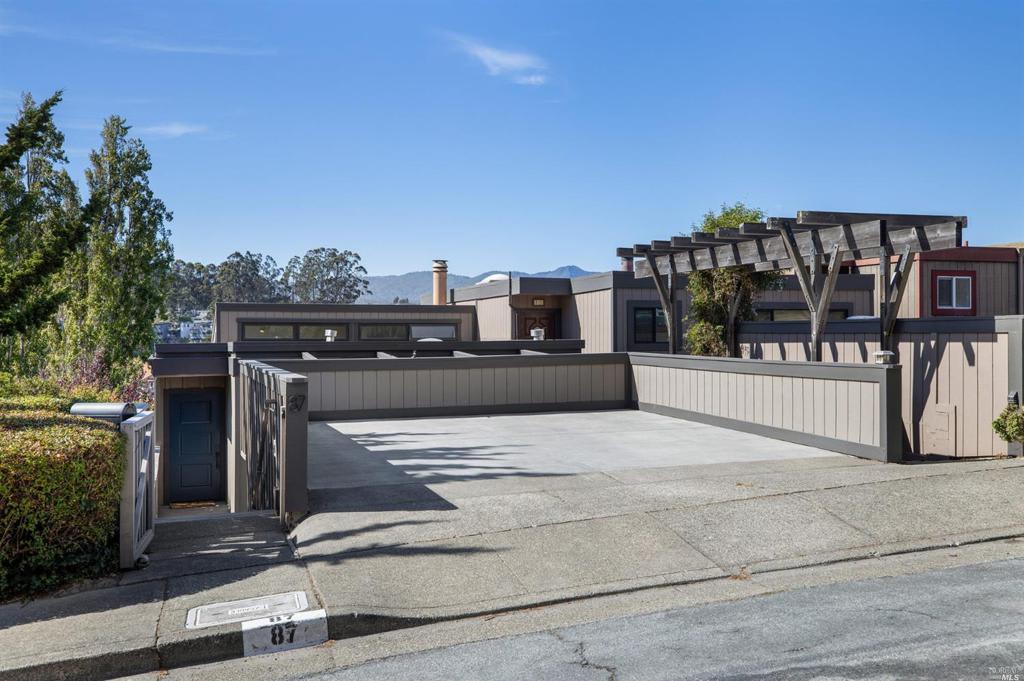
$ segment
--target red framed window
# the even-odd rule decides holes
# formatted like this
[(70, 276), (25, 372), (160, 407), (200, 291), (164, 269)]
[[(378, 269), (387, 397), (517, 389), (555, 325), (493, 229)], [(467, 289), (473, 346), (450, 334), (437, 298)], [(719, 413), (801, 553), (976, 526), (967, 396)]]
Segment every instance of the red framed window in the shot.
[(932, 270), (931, 275), (931, 304), (933, 316), (975, 316), (977, 309), (977, 297), (976, 272), (965, 270)]

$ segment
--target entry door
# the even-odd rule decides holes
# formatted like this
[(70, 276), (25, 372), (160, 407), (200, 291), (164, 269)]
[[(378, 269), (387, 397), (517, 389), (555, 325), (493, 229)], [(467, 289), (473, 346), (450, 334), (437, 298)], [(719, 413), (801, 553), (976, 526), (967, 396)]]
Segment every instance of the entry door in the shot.
[(531, 330), (539, 328), (545, 330), (545, 340), (557, 339), (558, 335), (558, 316), (559, 312), (555, 310), (523, 310), (518, 313), (518, 338), (523, 339), (531, 339)]
[(169, 394), (168, 404), (169, 412), (167, 441), (170, 445), (166, 460), (168, 467), (168, 502), (207, 501), (219, 501), (225, 499), (224, 478), (226, 463), (226, 448), (224, 444), (224, 394), (222, 389), (176, 391)]

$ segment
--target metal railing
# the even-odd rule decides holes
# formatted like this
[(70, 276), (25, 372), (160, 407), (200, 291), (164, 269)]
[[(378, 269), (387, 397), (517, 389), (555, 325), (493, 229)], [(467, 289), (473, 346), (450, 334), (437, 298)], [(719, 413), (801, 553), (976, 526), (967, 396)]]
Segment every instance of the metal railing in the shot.
[(154, 446), (154, 412), (147, 410), (120, 423), (120, 429), (126, 438), (123, 485), (120, 506), (119, 553), (120, 568), (127, 569), (135, 567), (153, 538), (155, 521), (157, 514), (157, 491), (155, 486), (159, 473), (159, 447)]
[(240, 410), (239, 419), (239, 444), (247, 470), (249, 509), (254, 510), (271, 510), (278, 514), (283, 524), (289, 525), (308, 511), (308, 493), (306, 485), (308, 408), (307, 401), (307, 380), (305, 376), (289, 372), (255, 360), (241, 360), (238, 364)]

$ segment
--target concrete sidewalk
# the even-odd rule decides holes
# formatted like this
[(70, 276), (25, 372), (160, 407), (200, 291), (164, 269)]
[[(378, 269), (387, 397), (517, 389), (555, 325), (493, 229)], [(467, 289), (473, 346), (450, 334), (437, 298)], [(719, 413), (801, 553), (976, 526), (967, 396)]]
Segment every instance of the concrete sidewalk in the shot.
[[(310, 435), (324, 457), (335, 451), (333, 470), (340, 478), (312, 471), (314, 512), (293, 532), (294, 552), (270, 517), (246, 516), (159, 525), (149, 567), (78, 593), (0, 606), (0, 678), (104, 678), (241, 656), (239, 624), (186, 631), (186, 612), (194, 606), (297, 590), (306, 591), (312, 608), (326, 608), (332, 638), (339, 639), (421, 624), (595, 596), (734, 577), (1024, 534), (1024, 463), (1018, 459), (895, 466), (810, 451), (799, 458), (764, 456), (759, 460), (668, 466), (659, 454), (638, 468), (607, 452), (581, 472), (530, 471), (525, 433), (490, 433), (520, 458), (514, 465), (492, 450), (482, 462), (479, 438), (496, 423), (473, 423), (474, 435), (452, 433), (458, 423), (447, 424), (406, 421), (360, 427), (314, 424)], [(560, 440), (562, 463), (536, 456), (537, 466), (564, 466), (571, 445)], [(459, 475), (460, 466), (489, 472)]]

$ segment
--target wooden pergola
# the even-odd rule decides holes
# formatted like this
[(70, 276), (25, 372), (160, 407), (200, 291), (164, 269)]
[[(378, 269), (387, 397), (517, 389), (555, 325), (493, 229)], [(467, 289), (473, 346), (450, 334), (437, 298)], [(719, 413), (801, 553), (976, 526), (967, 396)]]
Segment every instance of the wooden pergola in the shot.
[[(636, 278), (653, 278), (666, 319), (670, 352), (679, 352), (675, 299), (678, 277), (689, 272), (737, 266), (749, 267), (757, 271), (793, 270), (810, 312), (812, 362), (821, 360), (821, 341), (841, 265), (844, 260), (878, 257), (880, 266), (880, 336), (882, 349), (890, 349), (892, 332), (913, 262), (913, 253), (962, 246), (962, 230), (968, 226), (966, 216), (953, 216), (799, 211), (795, 218), (769, 218), (766, 223), (745, 223), (734, 229), (720, 229), (713, 233), (703, 232), (617, 249), (618, 257), (633, 259)], [(899, 256), (894, 268), (890, 260), (891, 256)]]

